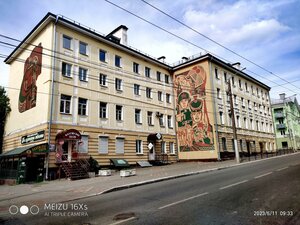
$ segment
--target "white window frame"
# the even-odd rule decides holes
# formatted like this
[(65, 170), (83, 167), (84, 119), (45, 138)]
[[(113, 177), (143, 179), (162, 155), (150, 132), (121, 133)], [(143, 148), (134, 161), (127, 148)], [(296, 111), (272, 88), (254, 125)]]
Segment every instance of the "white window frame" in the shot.
[(78, 71), (79, 79), (80, 81), (87, 82), (88, 80), (88, 70), (84, 68), (80, 67), (79, 68), (79, 73)]
[(143, 153), (143, 141), (141, 140), (136, 140), (136, 154), (138, 155), (142, 155)]
[(133, 62), (133, 72), (137, 74), (139, 74), (139, 64), (135, 62)]
[[(78, 115), (81, 116), (87, 116), (88, 114), (88, 99), (82, 98), (78, 98)], [(86, 101), (84, 105), (84, 103), (80, 103), (80, 100), (84, 100)], [(85, 114), (84, 112), (85, 110)]]
[(140, 96), (141, 95), (140, 86), (139, 84), (134, 84), (134, 94)]
[(102, 73), (100, 73), (99, 76), (99, 84), (102, 86), (107, 87), (107, 75)]
[[(88, 44), (84, 42), (80, 41), (79, 42), (79, 53), (83, 55), (88, 55)], [(83, 48), (84, 51), (80, 51), (82, 50), (81, 47), (82, 46), (84, 46), (84, 50)]]
[[(116, 105), (116, 112), (115, 110), (116, 114), (116, 120), (119, 121), (123, 121), (123, 106), (121, 105)], [(117, 107), (121, 107), (119, 111), (117, 108)]]
[(150, 78), (151, 76), (151, 68), (147, 67), (145, 67), (145, 77)]
[[(108, 117), (108, 103), (106, 102), (99, 102), (99, 117), (102, 119), (107, 119)], [(106, 105), (104, 106), (106, 107), (101, 107), (101, 103)]]
[(123, 89), (123, 83), (122, 79), (116, 78), (115, 79), (115, 89), (118, 91), (122, 91)]
[(168, 128), (173, 128), (173, 123), (172, 116), (171, 115), (167, 115), (167, 118)]
[[(66, 63), (67, 62), (62, 62), (62, 74), (63, 76), (71, 78), (72, 76), (72, 64)], [(65, 66), (65, 70), (64, 68)]]
[[(60, 113), (67, 114), (71, 114), (72, 104), (72, 96), (61, 94), (60, 97)], [(68, 97), (71, 99), (62, 99), (63, 96)], [(69, 109), (68, 111), (70, 112), (67, 112), (67, 103), (69, 103)], [(63, 109), (63, 111), (61, 111), (61, 107), (62, 103), (64, 104)]]
[[(63, 43), (62, 44), (64, 49), (72, 50), (72, 45), (73, 39), (70, 37), (66, 35), (63, 35)], [(69, 48), (67, 45), (66, 47), (65, 41), (65, 39), (68, 39), (69, 41), (69, 46), (70, 44)]]
[(169, 151), (171, 155), (175, 155), (175, 147), (174, 142), (169, 142)]
[(135, 123), (138, 124), (142, 124), (142, 110), (140, 109), (135, 109)]
[(220, 120), (220, 124), (223, 125), (224, 123), (224, 115), (222, 111), (220, 111), (219, 114)]
[(158, 101), (162, 102), (163, 100), (163, 92), (161, 91), (156, 92), (158, 93)]
[(165, 120), (164, 122), (165, 118), (164, 120), (164, 114), (161, 114), (159, 118), (159, 124), (161, 127), (165, 127)]
[(146, 87), (146, 97), (152, 99), (152, 89), (148, 87)]
[(163, 141), (161, 143), (161, 154), (167, 154), (166, 143), (167, 142)]
[[(99, 52), (99, 61), (104, 62), (106, 63), (107, 61), (107, 51), (106, 51), (102, 49), (100, 49)], [(101, 60), (101, 53), (105, 54), (104, 55), (104, 60)]]
[[(147, 122), (149, 126), (153, 126), (154, 125), (153, 122), (153, 112), (151, 111), (147, 111)], [(149, 115), (150, 112), (151, 115)]]
[(171, 94), (167, 93), (166, 94), (166, 101), (167, 103), (171, 103)]
[(122, 57), (121, 56), (115, 55), (115, 66), (121, 68), (122, 66)]

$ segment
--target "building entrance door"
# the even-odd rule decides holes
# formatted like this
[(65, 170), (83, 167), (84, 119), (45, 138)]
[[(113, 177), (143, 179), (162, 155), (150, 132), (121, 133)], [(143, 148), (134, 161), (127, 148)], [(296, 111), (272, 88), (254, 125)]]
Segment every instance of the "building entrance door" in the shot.
[(149, 158), (148, 156), (149, 160), (150, 161), (154, 161), (155, 159), (155, 144), (154, 144), (150, 142), (153, 146), (149, 151)]

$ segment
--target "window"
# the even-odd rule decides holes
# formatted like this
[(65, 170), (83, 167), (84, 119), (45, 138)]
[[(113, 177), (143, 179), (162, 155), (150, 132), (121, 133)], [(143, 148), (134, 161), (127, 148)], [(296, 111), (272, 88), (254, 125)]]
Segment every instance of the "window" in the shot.
[(159, 124), (160, 126), (164, 126), (164, 116), (162, 113), (159, 118)]
[(99, 50), (99, 60), (102, 62), (106, 62), (106, 56), (107, 52), (103, 50)]
[(215, 78), (218, 79), (219, 79), (218, 70), (218, 68), (215, 68)]
[(173, 128), (172, 117), (171, 115), (168, 115), (167, 118), (168, 127), (171, 128)]
[(158, 91), (158, 99), (159, 101), (163, 101), (163, 95), (161, 91)]
[(142, 123), (141, 120), (141, 109), (135, 109), (135, 123), (137, 124), (141, 124)]
[(232, 85), (235, 86), (234, 77), (232, 75)]
[(280, 132), (282, 133), (280, 134), (284, 136), (285, 134), (285, 130), (281, 130)]
[(152, 89), (147, 87), (146, 88), (146, 97), (148, 98), (152, 98)]
[(86, 69), (79, 67), (79, 80), (82, 81), (87, 81), (87, 69)]
[(124, 138), (116, 138), (116, 154), (124, 154)]
[(83, 42), (79, 42), (79, 53), (85, 55), (87, 55), (87, 44)]
[(250, 119), (250, 128), (252, 131), (253, 127), (253, 119)]
[(136, 84), (134, 84), (134, 94), (136, 95), (140, 95), (140, 85)]
[(259, 131), (259, 123), (260, 122), (256, 121), (256, 130)]
[(237, 95), (234, 95), (234, 104), (238, 105), (236, 104), (238, 104), (237, 99)]
[(116, 119), (117, 121), (121, 121), (123, 118), (123, 114), (122, 110), (123, 106), (117, 105), (116, 106)]
[(171, 95), (168, 93), (166, 93), (166, 101), (167, 103), (171, 103)]
[(227, 151), (227, 149), (226, 138), (222, 137), (222, 145), (223, 151)]
[(157, 80), (160, 81), (161, 81), (161, 72), (157, 71)]
[(63, 113), (70, 114), (71, 102), (71, 96), (63, 95), (61, 95), (60, 106), (60, 113)]
[(241, 97), (241, 103), (243, 108), (245, 108), (245, 102), (243, 97)]
[(239, 88), (242, 89), (242, 83), (240, 79), (239, 80)]
[(107, 75), (100, 73), (99, 80), (100, 85), (105, 86), (107, 86)]
[(221, 95), (220, 90), (221, 89), (217, 88), (217, 98), (220, 99), (221, 99)]
[(72, 38), (71, 38), (67, 36), (63, 35), (63, 48), (70, 49), (71, 49), (71, 44)]
[(143, 154), (142, 141), (143, 140), (136, 140), (136, 154)]
[(149, 78), (150, 78), (150, 73), (151, 69), (149, 67), (145, 67), (145, 76)]
[(248, 86), (246, 82), (245, 83), (245, 89), (248, 93)]
[(167, 83), (168, 85), (169, 81), (169, 75), (165, 75), (165, 83)]
[(84, 116), (87, 115), (87, 99), (81, 98), (79, 98), (78, 101), (78, 115)]
[(251, 86), (251, 92), (253, 96), (254, 94), (254, 90), (252, 84)]
[(240, 121), (240, 117), (238, 116), (236, 116), (237, 126), (239, 129), (241, 126)]
[(248, 128), (248, 126), (247, 119), (248, 118), (244, 117), (244, 126), (247, 130)]
[(133, 63), (133, 72), (135, 73), (139, 73), (139, 64), (134, 62)]
[(99, 146), (98, 153), (101, 154), (108, 154), (108, 137), (104, 136), (100, 136), (102, 137), (99, 137)]
[(67, 63), (64, 63), (63, 61), (62, 66), (62, 75), (67, 77), (71, 77), (71, 71), (72, 65)]
[(220, 122), (223, 126), (224, 123), (223, 112), (219, 112), (220, 120)]
[(232, 126), (232, 117), (230, 113), (228, 115), (228, 125), (231, 126)]
[(248, 100), (248, 108), (251, 109), (251, 102), (252, 101)]
[(122, 91), (122, 80), (117, 78), (115, 80), (115, 89), (118, 91)]
[(282, 148), (288, 148), (288, 142), (282, 142)]
[(100, 102), (99, 106), (100, 108), (100, 116), (99, 114), (100, 118), (107, 118), (107, 103), (105, 102)]
[(175, 153), (175, 151), (174, 142), (169, 142), (169, 150), (171, 155), (174, 155)]
[(149, 126), (153, 126), (153, 112), (149, 111), (147, 113), (147, 121)]
[(166, 150), (166, 143), (167, 142), (163, 141), (161, 143), (161, 152), (162, 154), (166, 154), (167, 153)]
[(88, 135), (82, 135), (81, 138), (82, 143), (78, 146), (78, 152), (81, 153), (88, 153)]
[(228, 82), (227, 79), (227, 74), (224, 70), (224, 82)]
[(121, 67), (121, 57), (117, 55), (115, 57), (115, 66), (117, 67)]

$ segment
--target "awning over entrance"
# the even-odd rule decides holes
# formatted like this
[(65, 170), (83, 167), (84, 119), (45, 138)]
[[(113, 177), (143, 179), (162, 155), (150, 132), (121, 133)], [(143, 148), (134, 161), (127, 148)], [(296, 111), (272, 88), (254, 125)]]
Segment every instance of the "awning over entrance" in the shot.
[(66, 130), (61, 132), (56, 135), (56, 140), (60, 139), (69, 140), (81, 140), (81, 135), (79, 131), (75, 129), (68, 129), (70, 130)]
[(161, 140), (162, 138), (162, 134), (158, 133), (152, 133), (154, 134), (149, 134), (147, 139), (149, 143), (151, 141)]
[(48, 152), (48, 144), (46, 143), (42, 143), (44, 144), (33, 145), (16, 148), (10, 151), (4, 153), (0, 155), (0, 158), (8, 158), (13, 157), (20, 156), (24, 154), (25, 155), (32, 154), (44, 153)]

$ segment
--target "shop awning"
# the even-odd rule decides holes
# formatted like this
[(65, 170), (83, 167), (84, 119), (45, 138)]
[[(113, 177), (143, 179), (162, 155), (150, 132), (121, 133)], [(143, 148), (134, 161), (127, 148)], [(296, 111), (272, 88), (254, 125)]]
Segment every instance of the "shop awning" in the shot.
[(42, 143), (44, 144), (32, 145), (21, 147), (19, 147), (7, 152), (4, 152), (4, 153), (0, 155), (0, 158), (9, 157), (13, 157), (18, 156), (26, 152), (26, 154), (39, 153), (44, 153), (48, 152), (48, 144), (46, 143)]

